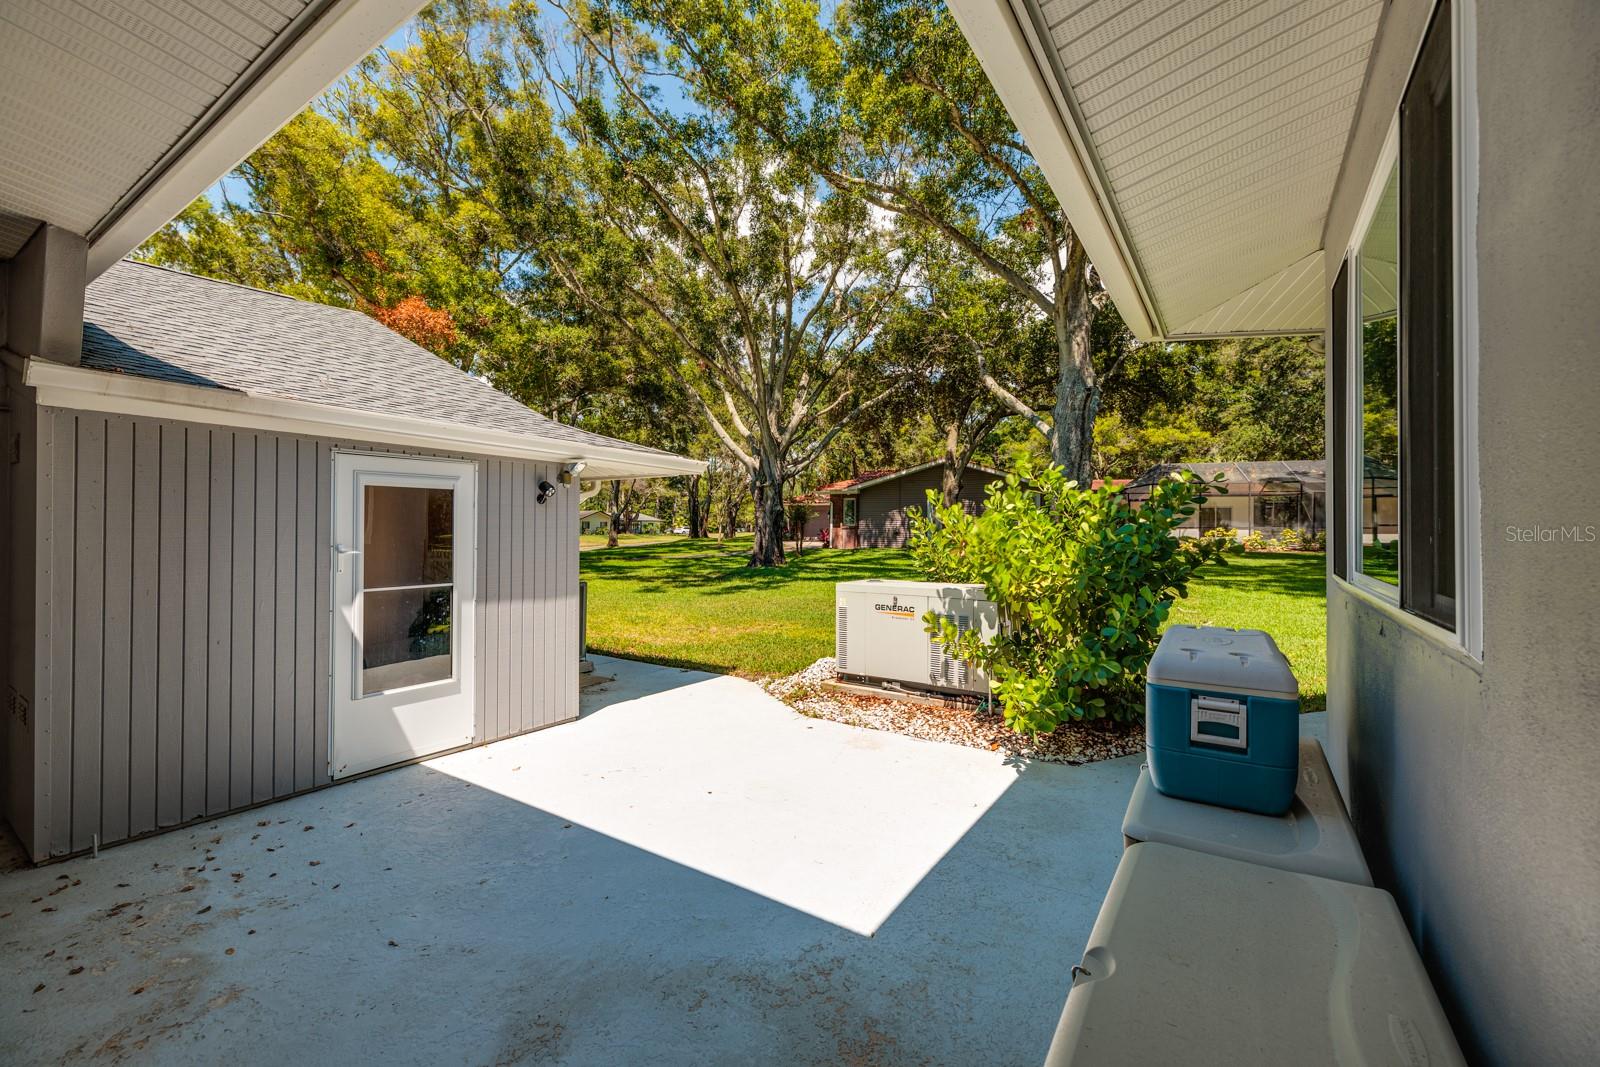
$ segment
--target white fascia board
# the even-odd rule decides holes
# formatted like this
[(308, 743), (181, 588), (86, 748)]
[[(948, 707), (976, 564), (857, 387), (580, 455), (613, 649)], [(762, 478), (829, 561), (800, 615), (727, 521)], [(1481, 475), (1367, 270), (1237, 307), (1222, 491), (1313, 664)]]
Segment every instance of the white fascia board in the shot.
[(1015, 9), (1011, 0), (948, 0), (948, 6), (1001, 100), (1033, 154), (1101, 280), (1133, 334), (1145, 340), (1163, 340), (1163, 328), (1124, 237), (1090, 167), (1089, 140), (1051, 90), (1057, 78), (1042, 68), (1025, 21), (1029, 16)]
[(425, 448), (466, 455), (491, 455), (547, 463), (585, 462), (584, 480), (703, 474), (705, 462), (664, 453), (644, 453), (631, 449), (461, 425), (445, 421), (332, 406), (211, 387), (184, 385), (30, 359), (24, 365), (23, 384), (35, 390), (35, 402), (41, 406), (170, 420), (401, 447)]
[(88, 275), (92, 281), (169, 221), (299, 112), (303, 107), (358, 62), (423, 5), (421, 0), (313, 0), (194, 124), (89, 232)]

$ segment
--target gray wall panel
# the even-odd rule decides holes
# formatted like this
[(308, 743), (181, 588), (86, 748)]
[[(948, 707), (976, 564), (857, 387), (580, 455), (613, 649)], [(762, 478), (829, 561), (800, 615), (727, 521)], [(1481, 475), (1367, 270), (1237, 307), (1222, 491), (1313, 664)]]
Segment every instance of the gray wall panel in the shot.
[(292, 630), (294, 645), (294, 747), (292, 755), (293, 787), (296, 791), (310, 788), (315, 782), (315, 711), (318, 682), (316, 646), (317, 634), (318, 543), (317, 522), (319, 513), (316, 442), (300, 440), (295, 443), (297, 499), (294, 535), (295, 585)]
[(133, 425), (117, 419), (107, 424), (105, 432), (106, 464), (104, 530), (103, 624), (101, 720), (101, 800), (100, 837), (107, 841), (129, 836), (130, 780), (132, 540), (133, 506)]
[(69, 412), (40, 412), (41, 474), (47, 477), (50, 485), (40, 487), (39, 552), (48, 569), (41, 568), (38, 595), (42, 614), (48, 613), (49, 629), (41, 634), (41, 671), (36, 693), (42, 698), (34, 711), (41, 737), (38, 793), (42, 807), (49, 813), (49, 823), (42, 826), (34, 856), (70, 851), (72, 847), (72, 770), (73, 716), (57, 709), (71, 709), (74, 699), (75, 672), (73, 635), (76, 606), (76, 553), (75, 540), (77, 496), (77, 419)]
[(155, 700), (156, 732), (156, 825), (172, 826), (182, 820), (184, 775), (183, 771), (185, 646), (184, 632), (187, 464), (188, 452), (183, 427), (157, 426), (159, 455), (158, 578), (155, 662), (157, 689)]
[(163, 551), (159, 536), (163, 502), (161, 498), (161, 426), (144, 421), (133, 428), (132, 526), (131, 559), (141, 563), (132, 568), (131, 591), (129, 730), (129, 834), (147, 833), (157, 827), (157, 751), (160, 735), (158, 713), (159, 589)]
[(1, 767), (4, 810), (27, 848), (38, 839), (47, 814), (33, 790), (33, 767), (46, 740), (37, 718), (39, 672), (38, 635), (48, 627), (47, 608), (39, 601), (37, 572), (49, 566), (35, 539), (39, 523), (37, 496), (40, 484), (40, 436), (30, 391), (21, 388), (21, 374), (8, 364), (0, 364), (0, 382), (4, 387), (4, 403), (0, 405), (0, 444), (17, 449), (14, 463), (0, 457), (0, 721), (0, 746), (5, 750)]
[[(1377, 879), (1394, 893), (1470, 1059), (1478, 1063), (1595, 1063), (1597, 1043), (1593, 1006), (1600, 994), (1600, 830), (1593, 781), (1600, 754), (1600, 663), (1595, 658), (1594, 605), (1600, 598), (1600, 545), (1584, 539), (1518, 540), (1510, 529), (1595, 525), (1600, 379), (1593, 372), (1593, 301), (1600, 288), (1600, 214), (1593, 209), (1593, 176), (1600, 167), (1600, 71), (1592, 0), (1555, 0), (1538, 5), (1476, 3), (1477, 31), (1479, 431), (1484, 626), (1482, 663), (1476, 663), (1332, 579), (1328, 601), (1330, 756)], [(1328, 223), (1326, 278), (1334, 278), (1429, 14), (1428, 4), (1393, 4), (1387, 13)]]
[[(297, 563), (297, 517), (299, 513), (298, 478), (298, 441), (293, 438), (280, 438), (276, 440), (277, 464), (277, 493), (275, 513), (275, 622), (273, 646), (272, 785), (273, 795), (281, 796), (295, 791), (296, 676), (298, 656), (295, 640), (295, 601), (299, 586)], [(315, 562), (312, 554), (307, 563)]]
[(314, 720), (314, 744), (312, 774), (316, 786), (331, 782), (330, 768), (331, 749), (329, 736), (330, 718), (330, 700), (329, 681), (331, 650), (331, 579), (329, 555), (332, 538), (332, 445), (324, 441), (315, 442), (317, 530), (316, 545), (316, 633), (314, 651), (316, 658)]
[(248, 805), (252, 799), (253, 750), (252, 717), (256, 687), (254, 635), (257, 561), (255, 548), (257, 515), (256, 466), (257, 436), (243, 431), (233, 436), (231, 600), (228, 636), (229, 659), (226, 665), (229, 719), (225, 742), (228, 805), (235, 808)]
[(276, 566), (277, 439), (269, 435), (258, 435), (255, 448), (256, 468), (255, 488), (256, 508), (252, 525), (255, 559), (250, 632), (252, 682), (249, 712), (249, 765), (250, 799), (256, 803), (269, 799), (274, 795), (275, 681), (276, 641), (275, 616), (278, 581)]
[(74, 618), (70, 629), (60, 638), (72, 643), (73, 707), (83, 712), (72, 716), (71, 803), (71, 847), (78, 850), (91, 847), (100, 829), (102, 773), (101, 752), (105, 609), (104, 597), (105, 485), (105, 422), (86, 416), (77, 420), (76, 510), (74, 528)]
[[(207, 434), (211, 445), (209, 499), (207, 648), (206, 803), (206, 813), (228, 810), (230, 803), (229, 776), (232, 682), (233, 670), (232, 641), (234, 589), (232, 579), (234, 513), (233, 488), (235, 434), (231, 430), (217, 428)], [(191, 427), (191, 435), (202, 432), (198, 427)]]
[(183, 572), (182, 629), (183, 653), (181, 822), (203, 816), (207, 809), (207, 764), (211, 595), (210, 575), (211, 497), (212, 434), (205, 427), (170, 427), (165, 442), (175, 450), (181, 445), (184, 451)]
[[(328, 784), (331, 466), (334, 441), (45, 409), (34, 437), (39, 451), (38, 604), (47, 608), (34, 683), (49, 689), (36, 706), (41, 722), (32, 800), (52, 813), (29, 846), (37, 859), (104, 844)], [(576, 716), (576, 487), (563, 487), (546, 505), (535, 504), (538, 483), (556, 473), (546, 466), (476, 457), (480, 472), (476, 682), (479, 740), (493, 740)], [(21, 807), (8, 804), (8, 816), (25, 821)]]

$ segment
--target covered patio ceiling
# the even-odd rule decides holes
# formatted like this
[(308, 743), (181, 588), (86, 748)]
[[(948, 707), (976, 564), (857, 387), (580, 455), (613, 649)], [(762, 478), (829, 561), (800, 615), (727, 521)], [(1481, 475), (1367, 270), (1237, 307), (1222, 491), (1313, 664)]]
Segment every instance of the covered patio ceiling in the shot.
[(1128, 325), (1144, 339), (1320, 333), (1325, 319), (1322, 252), (1328, 203), (1340, 170), (1384, 2), (1365, 0), (949, 0), (951, 9), (1035, 156)]
[(88, 239), (88, 277), (94, 278), (167, 222), (421, 6), (420, 0), (217, 0), (204, 4), (176, 4), (162, 0), (29, 0), (0, 5), (0, 219), (0, 261), (14, 257), (42, 221)]

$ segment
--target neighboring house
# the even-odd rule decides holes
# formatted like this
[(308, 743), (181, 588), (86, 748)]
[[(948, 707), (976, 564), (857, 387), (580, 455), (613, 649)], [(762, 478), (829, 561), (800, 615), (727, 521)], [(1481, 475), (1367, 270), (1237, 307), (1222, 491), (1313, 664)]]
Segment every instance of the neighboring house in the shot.
[(592, 478), (642, 477), (699, 471), (700, 463), (548, 421), (362, 314), (124, 260), (87, 286), (79, 365), (5, 354), (4, 437), (12, 453), (3, 481), (4, 628), (10, 648), (0, 668), (12, 712), (6, 719), (6, 816), (35, 860), (76, 852), (304, 791), (378, 768), (574, 719), (578, 712), (577, 464)]
[[(1600, 600), (1600, 376), (1594, 373), (1595, 294), (1600, 292), (1600, 215), (1593, 190), (1600, 163), (1600, 26), (1593, 0), (1493, 3), (1482, 0), (1279, 0), (1131, 5), (1122, 0), (951, 0), (950, 4), (1125, 322), (1144, 340), (1295, 333), (1320, 337), (1327, 353), (1328, 725), (1330, 761), (1379, 885), (1394, 895), (1470, 1060), (1488, 1063), (1594, 1063), (1600, 980), (1600, 853), (1594, 768), (1600, 764), (1595, 609)], [(1370, 492), (1394, 496), (1398, 551), (1374, 552), (1361, 501)], [(1228, 1055), (1222, 1044), (1194, 1048), (1197, 1060)], [(1422, 1063), (1431, 1053), (1415, 1045), (1396, 1054)]]
[(1157, 464), (1133, 479), (1122, 491), (1133, 501), (1147, 500), (1152, 486), (1182, 470), (1194, 474), (1208, 484), (1220, 486), (1177, 532), (1192, 536), (1217, 528), (1232, 528), (1242, 536), (1255, 532), (1273, 536), (1288, 528), (1308, 534), (1325, 530), (1325, 463), (1321, 460), (1296, 461), (1212, 462)]
[[(802, 540), (807, 541), (820, 541), (829, 535), (832, 506), (832, 499), (827, 493), (819, 491), (795, 497), (792, 503), (805, 509), (805, 518), (802, 530)], [(793, 537), (792, 529), (788, 536)]]
[[(907, 545), (910, 531), (910, 514), (927, 509), (927, 492), (940, 493), (942, 485), (942, 462), (933, 461), (901, 470), (876, 470), (820, 487), (812, 496), (825, 496), (829, 499), (830, 546), (837, 548), (886, 547), (902, 548)], [(969, 463), (964, 477), (960, 500), (967, 510), (974, 513), (980, 510), (988, 484), (1005, 476), (1000, 472)]]
[[(578, 512), (580, 533), (584, 535), (606, 535), (610, 527), (611, 518), (609, 514), (600, 510), (586, 509)], [(629, 528), (625, 533), (659, 533), (664, 525), (664, 519), (649, 515), (637, 515)]]

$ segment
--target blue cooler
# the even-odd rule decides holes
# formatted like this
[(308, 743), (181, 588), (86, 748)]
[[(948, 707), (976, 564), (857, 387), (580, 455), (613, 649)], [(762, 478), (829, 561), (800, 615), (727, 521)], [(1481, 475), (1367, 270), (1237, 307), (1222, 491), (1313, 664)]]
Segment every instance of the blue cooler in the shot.
[(1298, 685), (1290, 666), (1269, 635), (1259, 630), (1173, 625), (1164, 634), (1149, 666), (1147, 681), (1147, 759), (1152, 784), (1167, 796), (1269, 815), (1281, 815), (1291, 808), (1298, 776)]

